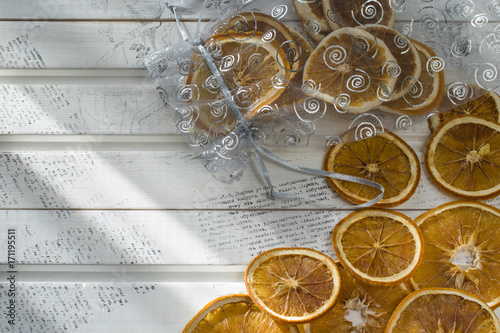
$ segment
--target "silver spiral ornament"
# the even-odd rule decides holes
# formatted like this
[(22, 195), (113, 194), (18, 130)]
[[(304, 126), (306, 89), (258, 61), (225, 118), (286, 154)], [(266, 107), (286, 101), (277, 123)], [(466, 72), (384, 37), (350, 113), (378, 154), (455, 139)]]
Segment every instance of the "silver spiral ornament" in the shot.
[(271, 79), (272, 86), (276, 89), (283, 89), (287, 87), (289, 83), (289, 80), (283, 75), (276, 75), (278, 76), (273, 76)]
[(249, 56), (247, 65), (250, 70), (256, 70), (260, 69), (263, 65), (265, 60), (263, 55), (259, 53), (253, 53), (253, 54)]
[(223, 101), (217, 101), (210, 104), (210, 114), (216, 119), (212, 120), (215, 122), (219, 122), (225, 119), (228, 111), (227, 106)]
[(259, 99), (259, 95), (258, 86), (255, 86), (255, 90), (253, 87), (240, 87), (235, 93), (233, 97), (233, 99), (237, 105), (237, 106), (245, 108), (247, 108), (253, 105)]
[(382, 68), (382, 74), (386, 73), (387, 74), (391, 77), (394, 78), (398, 78), (401, 73), (401, 68), (396, 61), (392, 60), (390, 60), (385, 63), (384, 64)]
[(193, 123), (187, 120), (179, 120), (176, 124), (176, 126), (181, 133), (186, 134), (190, 133), (193, 128)]
[(500, 0), (493, 0), (489, 3), (488, 7), (490, 14), (497, 17), (500, 17)]
[(278, 20), (282, 19), (287, 13), (288, 9), (288, 6), (284, 5), (277, 5), (272, 9), (271, 14), (272, 17)]
[(319, 34), (321, 31), (321, 24), (316, 20), (306, 20), (308, 21), (304, 22), (304, 29), (310, 33), (310, 34), (315, 35)]
[[(361, 15), (364, 20), (364, 23), (368, 22), (371, 24), (375, 24), (379, 23), (382, 19), (384, 14), (382, 5), (376, 0), (369, 0), (364, 2), (362, 6), (360, 11)], [(377, 17), (378, 14), (381, 17), (375, 22), (370, 22), (375, 18)]]
[(365, 72), (361, 70), (357, 69), (355, 74), (351, 75), (347, 80), (346, 85), (347, 89), (348, 89), (353, 92), (360, 93), (366, 91), (370, 86), (371, 80), (369, 75)]
[(410, 51), (411, 46), (411, 42), (409, 38), (405, 35), (400, 33), (395, 36), (393, 41), (398, 50), (399, 54), (405, 54)]
[(390, 0), (389, 3), (390, 6), (393, 11), (398, 12), (403, 12), (403, 11), (405, 8), (405, 4), (406, 0)]
[(312, 94), (320, 90), (320, 84), (316, 84), (316, 82), (310, 79), (308, 80), (307, 80), (302, 83), (301, 90), (306, 94)]
[(325, 50), (323, 54), (323, 60), (325, 64), (328, 67), (333, 70), (338, 70), (338, 66), (342, 64), (347, 58), (347, 53), (345, 49), (341, 46), (337, 45), (332, 45)]
[(452, 56), (456, 58), (463, 58), (470, 54), (471, 52), (472, 47), (472, 43), (470, 39), (468, 37), (464, 37), (464, 38), (454, 41), (451, 46), (450, 49)]
[(341, 137), (339, 136), (327, 136), (326, 139), (326, 146), (329, 146), (327, 147), (338, 145), (343, 143), (343, 141)]
[(443, 71), (445, 67), (445, 62), (442, 58), (435, 56), (430, 58), (427, 62), (426, 67), (428, 73), (433, 77), (435, 72), (436, 73)]
[(195, 142), (201, 147), (205, 147), (211, 144), (211, 139), (207, 131), (203, 130), (198, 130), (196, 133), (195, 138)]
[(211, 56), (215, 58), (219, 58), (223, 56), (223, 51), (221, 43), (218, 40), (214, 39), (210, 39), (205, 45), (205, 49), (209, 52)]
[(334, 102), (333, 104), (336, 111), (340, 113), (345, 113), (349, 111), (349, 107), (351, 100), (351, 96), (345, 93), (342, 93), (334, 98)]
[(362, 122), (356, 127), (355, 132), (355, 140), (357, 141), (369, 138), (374, 136), (377, 135), (377, 131), (376, 127), (373, 123), (367, 122)]
[(198, 68), (198, 67), (201, 62), (196, 62), (192, 59), (182, 59), (178, 64), (179, 70), (179, 74), (183, 76), (186, 76), (194, 73)]
[(197, 101), (199, 98), (199, 91), (197, 86), (195, 85), (182, 85), (177, 87), (177, 99), (183, 102), (190, 102)]
[(407, 115), (401, 115), (396, 121), (396, 129), (402, 129), (411, 127), (412, 123), (412, 122), (411, 118)]
[(483, 13), (482, 13), (475, 15), (471, 20), (471, 22), (472, 26), (477, 28), (486, 26), (488, 22), (488, 17)]
[(261, 38), (263, 42), (268, 43), (274, 41), (277, 35), (277, 33), (275, 29), (270, 29), (263, 34), (262, 38)]
[(258, 117), (259, 116), (263, 116), (274, 113), (275, 111), (275, 109), (270, 105), (264, 105), (264, 106), (260, 108), (257, 112)]
[(446, 93), (448, 98), (454, 105), (458, 105), (463, 104), (463, 102), (469, 98), (471, 98), (473, 94), (473, 90), (471, 86), (468, 84), (464, 82), (455, 82), (448, 87)]
[(382, 84), (377, 87), (377, 95), (378, 99), (385, 102), (391, 100), (394, 92), (391, 88), (386, 85)]
[(202, 87), (209, 92), (214, 94), (219, 92), (220, 90), (220, 86), (219, 82), (215, 76), (213, 75), (211, 75), (203, 82)]
[(235, 55), (231, 54), (223, 57), (220, 62), (219, 69), (222, 72), (230, 71), (238, 65), (240, 61), (240, 57), (239, 54)]

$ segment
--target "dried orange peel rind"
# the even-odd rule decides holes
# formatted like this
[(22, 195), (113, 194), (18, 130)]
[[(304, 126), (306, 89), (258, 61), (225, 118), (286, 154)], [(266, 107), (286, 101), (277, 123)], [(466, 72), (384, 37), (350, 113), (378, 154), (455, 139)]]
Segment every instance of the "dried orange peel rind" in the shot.
[(385, 209), (370, 208), (354, 212), (342, 219), (334, 228), (332, 234), (332, 241), (335, 252), (341, 264), (360, 280), (369, 284), (385, 286), (398, 284), (409, 278), (419, 266), (423, 256), (423, 241), (421, 233), (411, 219), (402, 213)]
[(442, 123), (431, 136), (427, 144), (425, 154), (425, 166), (432, 182), (443, 191), (460, 198), (484, 200), (498, 196), (500, 192), (500, 124), (472, 116), (455, 116)]
[(430, 210), (416, 218), (415, 222), (421, 231), (424, 239), (424, 250), (422, 263), (410, 279), (411, 286), (415, 289), (433, 287), (441, 287), (459, 289), (482, 298), (490, 307), (495, 308), (500, 304), (500, 284), (497, 279), (500, 274), (500, 255), (497, 250), (500, 246), (500, 238), (497, 231), (500, 227), (500, 210), (484, 203), (477, 201), (453, 201)]
[(482, 301), (476, 297), (464, 292), (456, 290), (443, 288), (427, 288), (412, 293), (405, 298), (394, 312), (386, 329), (385, 333), (408, 333), (410, 328), (412, 332), (464, 332), (487, 333), (496, 333), (500, 332), (500, 323), (494, 312)]
[(285, 322), (296, 323), (309, 321), (323, 314), (335, 304), (339, 295), (341, 282), (338, 268), (332, 259), (321, 252), (305, 248), (277, 248), (263, 253), (256, 257), (249, 265), (245, 273), (245, 282), (247, 290), (255, 304), (269, 314)]
[(210, 302), (200, 310), (186, 326), (182, 333), (211, 333), (216, 332), (239, 333), (243, 332), (250, 333), (298, 333), (294, 327), (281, 322), (261, 311), (258, 307), (254, 305), (249, 295), (238, 294), (220, 297)]
[[(363, 178), (377, 182), (383, 186), (385, 190), (384, 197), (373, 206), (375, 207), (394, 207), (410, 199), (416, 190), (420, 179), (421, 167), (415, 151), (403, 140), (389, 131), (358, 141), (348, 141), (332, 146), (326, 154), (323, 166), (324, 170)], [(331, 178), (327, 178), (329, 183), (338, 194), (355, 204), (363, 204), (381, 194), (379, 190), (366, 185)]]

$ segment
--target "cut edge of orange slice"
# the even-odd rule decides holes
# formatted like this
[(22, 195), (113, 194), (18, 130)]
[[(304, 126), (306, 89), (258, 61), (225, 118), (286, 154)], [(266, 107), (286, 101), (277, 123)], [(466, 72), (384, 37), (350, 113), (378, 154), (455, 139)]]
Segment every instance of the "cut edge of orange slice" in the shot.
[[(424, 288), (419, 290), (418, 290), (411, 293), (401, 301), (401, 302), (393, 313), (390, 319), (386, 329), (385, 333), (391, 333), (395, 329), (399, 319), (404, 311), (411, 305), (413, 301), (420, 297), (427, 295), (437, 295), (441, 294), (452, 295), (458, 296), (465, 300), (473, 302), (481, 306), (491, 317), (495, 324), (496, 331), (490, 333), (500, 332), (500, 322), (498, 318), (491, 308), (483, 301), (475, 296), (465, 292), (454, 289), (448, 288)], [(437, 312), (435, 316), (440, 316)]]
[[(446, 211), (451, 210), (456, 208), (467, 207), (475, 208), (479, 210), (483, 210), (488, 212), (500, 218), (500, 209), (480, 201), (472, 200), (457, 200), (446, 203), (434, 208), (427, 211), (415, 218), (414, 222), (419, 228), (430, 218), (437, 216)], [(409, 278), (407, 285), (409, 289), (414, 291), (418, 290), (425, 289), (420, 287), (413, 277)], [(500, 306), (500, 294), (497, 298), (490, 301), (485, 301), (490, 308), (495, 309)], [(424, 254), (424, 260), (425, 258), (425, 252)]]
[[(291, 323), (300, 323), (307, 322), (322, 315), (334, 306), (340, 294), (341, 284), (340, 272), (337, 266), (333, 260), (325, 254), (314, 249), (298, 247), (287, 247), (283, 248), (275, 248), (262, 253), (253, 259), (245, 272), (244, 278), (247, 291), (253, 301), (260, 309), (274, 317), (284, 322)], [(283, 256), (291, 256), (289, 255), (304, 256), (308, 256), (324, 264), (328, 269), (331, 274), (333, 286), (329, 299), (324, 302), (322, 306), (317, 309), (312, 313), (300, 316), (289, 316), (278, 313), (265, 304), (263, 300), (256, 295), (253, 278), (255, 270), (268, 260), (272, 258)], [(294, 283), (294, 278), (290, 277), (285, 283)]]
[(424, 164), (431, 181), (438, 187), (445, 192), (459, 198), (466, 199), (470, 199), (485, 200), (493, 198), (500, 194), (500, 183), (486, 190), (474, 191), (466, 191), (451, 185), (446, 182), (438, 171), (435, 162), (436, 147), (446, 132), (455, 126), (466, 123), (482, 125), (493, 129), (500, 133), (500, 124), (483, 119), (476, 116), (454, 116), (441, 123), (438, 127), (432, 134), (426, 146), (424, 157)]
[[(212, 311), (220, 307), (233, 303), (245, 303), (249, 305), (254, 305), (254, 304), (251, 298), (248, 294), (232, 294), (219, 297), (211, 301), (202, 308), (190, 321), (185, 327), (182, 333), (187, 333), (202, 332), (204, 331), (195, 331), (200, 322), (206, 318)], [(290, 325), (281, 322), (275, 318), (271, 317), (266, 313), (264, 311), (264, 314), (281, 326), (286, 326), (289, 330), (282, 331), (281, 329), (280, 333), (298, 333), (297, 329), (294, 325)], [(259, 307), (259, 311), (261, 311)]]
[[(412, 197), (416, 190), (420, 181), (421, 173), (421, 169), (420, 162), (416, 153), (405, 141), (395, 134), (389, 131), (385, 130), (386, 132), (376, 135), (396, 144), (405, 154), (409, 160), (411, 167), (411, 177), (405, 189), (397, 196), (389, 198), (383, 198), (371, 207), (389, 208), (397, 206), (407, 201)], [(364, 204), (373, 198), (364, 198), (349, 191), (342, 185), (342, 181), (331, 178), (327, 178), (328, 182), (337, 193), (344, 198), (349, 201), (356, 204)], [(323, 166), (324, 170), (336, 172), (329, 166), (335, 158), (337, 154), (344, 145), (349, 144), (349, 142), (333, 145), (326, 154)]]
[[(423, 238), (418, 228), (411, 218), (399, 212), (387, 209), (379, 208), (368, 208), (358, 211), (352, 212), (344, 218), (334, 227), (331, 238), (334, 249), (337, 256), (343, 267), (347, 269), (355, 276), (362, 281), (369, 284), (383, 286), (390, 286), (399, 284), (408, 279), (416, 270), (420, 264), (423, 258), (423, 247), (424, 245)], [(400, 271), (392, 275), (384, 277), (378, 277), (367, 274), (354, 266), (347, 257), (342, 243), (342, 239), (346, 231), (355, 223), (367, 217), (379, 217), (393, 220), (403, 225), (408, 231), (415, 243), (415, 252), (411, 261), (407, 267)]]

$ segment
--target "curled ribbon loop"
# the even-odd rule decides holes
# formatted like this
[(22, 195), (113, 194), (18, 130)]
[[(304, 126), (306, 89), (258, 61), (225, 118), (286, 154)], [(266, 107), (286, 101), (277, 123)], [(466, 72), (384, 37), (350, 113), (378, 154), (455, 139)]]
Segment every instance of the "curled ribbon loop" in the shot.
[[(200, 42), (199, 34), (200, 20), (198, 20), (198, 24), (194, 41), (190, 40), (189, 36), (185, 28), (181, 23), (177, 9), (178, 5), (174, 5), (167, 3), (167, 7), (171, 10), (176, 20), (178, 28), (185, 43), (190, 43), (198, 52), (202, 57), (212, 74), (211, 78), (216, 80), (217, 86), (224, 98), (224, 101), (229, 108), (232, 115), (236, 120), (237, 126), (233, 131), (241, 138), (248, 141), (253, 149), (261, 174), (265, 181), (268, 189), (268, 196), (271, 198), (289, 199), (290, 198), (300, 198), (311, 202), (315, 202), (334, 209), (343, 208), (342, 206), (336, 206), (329, 203), (294, 193), (276, 192), (263, 158), (265, 157), (287, 168), (306, 174), (316, 176), (327, 177), (357, 183), (375, 188), (380, 191), (379, 195), (373, 199), (363, 204), (355, 206), (361, 208), (370, 206), (376, 203), (383, 198), (384, 192), (383, 186), (375, 182), (363, 178), (316, 169), (301, 167), (288, 162), (263, 147), (257, 142), (255, 132), (251, 125), (251, 121), (245, 119), (240, 111), (240, 107), (235, 103), (235, 99), (220, 72), (210, 53)], [(212, 158), (217, 155), (205, 151), (204, 156), (208, 158)]]

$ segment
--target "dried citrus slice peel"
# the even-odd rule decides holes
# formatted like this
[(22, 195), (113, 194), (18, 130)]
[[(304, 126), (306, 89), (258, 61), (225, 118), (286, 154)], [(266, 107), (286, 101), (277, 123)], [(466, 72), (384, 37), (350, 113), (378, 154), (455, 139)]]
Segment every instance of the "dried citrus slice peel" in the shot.
[(396, 60), (398, 66), (392, 66), (393, 74), (397, 79), (394, 90), (387, 93), (387, 96), (380, 96), (386, 100), (393, 99), (397, 99), (403, 96), (404, 93), (408, 93), (410, 87), (411, 79), (418, 79), (421, 73), (422, 66), (417, 48), (413, 44), (410, 38), (391, 28), (380, 25), (373, 26), (363, 26), (362, 28), (381, 40), (385, 43)]
[(419, 216), (415, 221), (421, 231), (424, 241), (424, 250), (422, 263), (410, 279), (413, 288), (440, 287), (452, 288), (465, 291), (483, 299), (491, 307), (497, 307), (500, 303), (500, 283), (498, 279), (500, 275), (500, 254), (497, 250), (500, 246), (500, 210), (484, 203), (476, 201), (455, 201), (437, 207)]
[(206, 305), (187, 325), (184, 329), (182, 333), (212, 333), (216, 332), (235, 333), (239, 333), (243, 332), (248, 333), (296, 333), (295, 328), (279, 321), (262, 311), (258, 307), (254, 305), (249, 295), (237, 294), (236, 295), (224, 296), (216, 299)]
[(456, 116), (442, 123), (431, 136), (427, 144), (425, 155), (425, 165), (429, 175), (434, 184), (444, 191), (455, 196), (463, 198), (486, 199), (494, 197), (500, 194), (500, 124), (491, 122), (483, 119), (471, 116)]
[[(263, 41), (264, 35), (260, 33), (246, 34), (234, 34), (230, 37), (226, 34), (214, 35), (205, 42), (205, 47), (212, 52), (217, 68), (237, 107), (244, 112), (243, 117), (248, 119), (254, 116), (260, 109), (275, 100), (282, 94), (290, 79), (291, 72), (289, 67), (283, 67), (288, 64), (284, 52), (277, 41)], [(186, 86), (190, 86), (198, 95), (194, 104), (199, 110), (194, 119), (194, 123), (198, 128), (206, 130), (212, 138), (222, 128), (227, 132), (233, 129), (236, 121), (229, 106), (226, 102), (218, 81), (205, 61), (198, 69), (186, 77)]]
[(342, 284), (339, 298), (335, 306), (322, 316), (307, 323), (298, 325), (298, 328), (301, 333), (320, 333), (343, 332), (383, 332), (389, 321), (391, 315), (398, 305), (410, 292), (403, 284), (385, 287), (367, 284), (357, 279), (346, 269), (339, 265), (341, 276)]
[(479, 299), (469, 294), (457, 290), (440, 288), (427, 288), (412, 293), (404, 299), (393, 314), (385, 332), (390, 333), (425, 332), (464, 332), (487, 333), (496, 333), (500, 332), (500, 323), (494, 312), (483, 302)]
[(334, 305), (340, 292), (340, 275), (337, 267), (331, 258), (320, 252), (305, 248), (278, 248), (263, 253), (256, 257), (250, 264), (245, 273), (245, 281), (247, 289), (254, 303), (267, 313), (285, 322), (306, 322), (321, 315)]
[[(324, 170), (364, 178), (381, 184), (385, 190), (383, 198), (373, 206), (378, 207), (394, 207), (408, 200), (416, 190), (420, 179), (420, 163), (414, 150), (403, 140), (388, 130), (381, 134), (357, 141), (347, 140), (343, 143), (332, 146), (326, 154), (323, 166)], [(379, 190), (366, 185), (331, 178), (327, 178), (329, 183), (338, 194), (353, 203), (360, 204), (367, 202), (381, 194)]]
[(445, 120), (458, 115), (471, 115), (495, 122), (500, 122), (500, 98), (496, 92), (484, 90), (477, 86), (472, 86), (461, 83), (455, 83), (448, 86), (440, 104), (436, 109), (437, 112), (429, 115), (427, 119), (429, 127), (432, 132)]
[(362, 25), (374, 25), (378, 24), (390, 27), (394, 26), (395, 16), (394, 10), (392, 9), (390, 0), (323, 0), (323, 11), (328, 23), (333, 31), (342, 27), (354, 27)]
[(325, 17), (323, 10), (323, 0), (293, 0), (293, 5), (295, 12), (299, 18), (308, 36), (318, 43), (327, 35), (332, 31)]
[(423, 247), (422, 237), (417, 227), (410, 218), (401, 213), (385, 209), (370, 208), (354, 212), (342, 219), (335, 227), (332, 234), (332, 241), (335, 252), (341, 264), (359, 279), (367, 283), (377, 285), (396, 285), (407, 279), (418, 267), (422, 259)]
[(310, 82), (312, 86), (311, 95), (323, 98), (327, 102), (335, 106), (336, 110), (340, 112), (359, 113), (365, 112), (380, 105), (383, 100), (379, 98), (386, 90), (393, 91), (397, 78), (389, 71), (390, 67), (396, 65), (396, 61), (385, 43), (364, 30), (355, 28), (342, 28), (333, 32), (323, 39), (308, 59), (304, 67), (303, 82)]
[(383, 103), (379, 108), (384, 111), (395, 113), (400, 113), (410, 115), (419, 115), (427, 113), (435, 109), (442, 99), (444, 91), (444, 63), (430, 47), (416, 40), (412, 40), (412, 44), (417, 48), (421, 64), (421, 72), (419, 78), (414, 78), (410, 76), (403, 78), (403, 86), (408, 85), (408, 89), (404, 92), (402, 97), (392, 100)]

